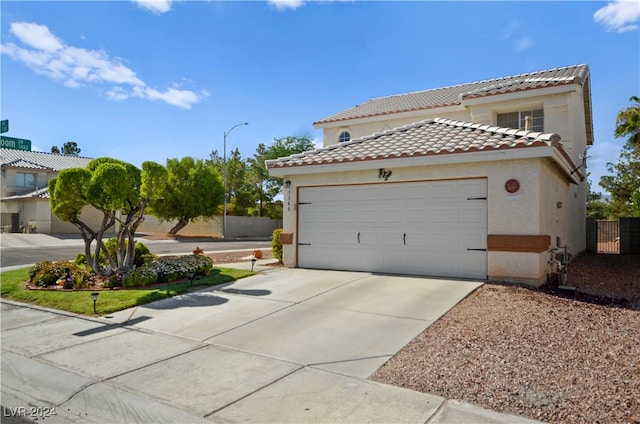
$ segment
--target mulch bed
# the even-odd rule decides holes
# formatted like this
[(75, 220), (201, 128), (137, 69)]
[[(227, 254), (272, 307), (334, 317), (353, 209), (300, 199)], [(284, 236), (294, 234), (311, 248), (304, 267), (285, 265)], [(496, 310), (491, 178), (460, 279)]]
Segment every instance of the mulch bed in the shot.
[(538, 290), (506, 285), (486, 284), (475, 291), (417, 337), (371, 376), (372, 380), (467, 402), (501, 412), (521, 415), (551, 423), (640, 423), (640, 255), (610, 255), (582, 254), (568, 266), (568, 283), (578, 288), (573, 294), (548, 286)]

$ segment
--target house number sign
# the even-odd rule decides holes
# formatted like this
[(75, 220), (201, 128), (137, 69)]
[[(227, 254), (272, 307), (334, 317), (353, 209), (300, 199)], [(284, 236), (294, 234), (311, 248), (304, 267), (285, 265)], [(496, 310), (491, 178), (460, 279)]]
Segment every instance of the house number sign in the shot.
[(392, 174), (392, 172), (391, 170), (387, 170), (383, 168), (381, 168), (379, 169), (378, 178), (380, 179), (384, 179), (382, 180), (387, 181)]
[(519, 190), (520, 186), (520, 184), (518, 180), (514, 179), (509, 179), (505, 184), (505, 190), (510, 193), (515, 193)]

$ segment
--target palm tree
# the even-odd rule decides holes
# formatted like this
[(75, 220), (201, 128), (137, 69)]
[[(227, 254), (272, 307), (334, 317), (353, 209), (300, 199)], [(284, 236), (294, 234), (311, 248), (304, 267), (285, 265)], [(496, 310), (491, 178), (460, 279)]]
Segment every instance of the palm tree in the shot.
[(632, 96), (629, 101), (636, 103), (622, 110), (617, 115), (616, 120), (615, 137), (622, 137), (629, 136), (628, 143), (638, 149), (640, 149), (640, 97)]

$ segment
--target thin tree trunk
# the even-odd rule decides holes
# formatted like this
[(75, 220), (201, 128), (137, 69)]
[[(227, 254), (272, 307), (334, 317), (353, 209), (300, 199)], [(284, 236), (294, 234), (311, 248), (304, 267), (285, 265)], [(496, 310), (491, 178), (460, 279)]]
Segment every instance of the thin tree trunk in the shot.
[(176, 234), (189, 223), (189, 218), (187, 217), (181, 217), (177, 223), (175, 225), (169, 232), (169, 234), (175, 235)]

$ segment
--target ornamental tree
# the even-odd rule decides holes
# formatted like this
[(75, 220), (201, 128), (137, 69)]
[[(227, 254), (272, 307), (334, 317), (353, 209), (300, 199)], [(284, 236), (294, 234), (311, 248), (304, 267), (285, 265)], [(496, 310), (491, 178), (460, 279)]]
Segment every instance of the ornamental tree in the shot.
[(187, 157), (180, 159), (167, 159), (166, 172), (166, 179), (158, 195), (150, 205), (149, 212), (162, 221), (178, 221), (168, 233), (176, 234), (190, 222), (200, 217), (209, 218), (214, 217), (219, 207), (223, 202), (224, 191), (222, 179), (212, 165), (207, 165), (203, 160)]
[[(144, 162), (141, 170), (128, 163), (110, 158), (100, 158), (92, 161), (84, 168), (71, 168), (63, 170), (49, 182), (50, 203), (53, 213), (61, 220), (71, 222), (80, 230), (85, 246), (85, 256), (93, 272), (102, 275), (110, 275), (116, 272), (125, 273), (132, 269), (135, 256), (135, 232), (142, 221), (147, 204), (155, 199), (159, 190), (165, 183), (165, 174), (162, 166), (153, 162)], [(118, 228), (115, 258), (110, 255), (103, 243), (104, 236), (117, 222)], [(102, 219), (98, 228), (93, 227), (80, 216), (84, 207), (92, 207), (102, 213)], [(110, 263), (106, 270), (100, 267), (99, 260), (101, 251)], [(95, 240), (93, 255), (90, 248)]]

